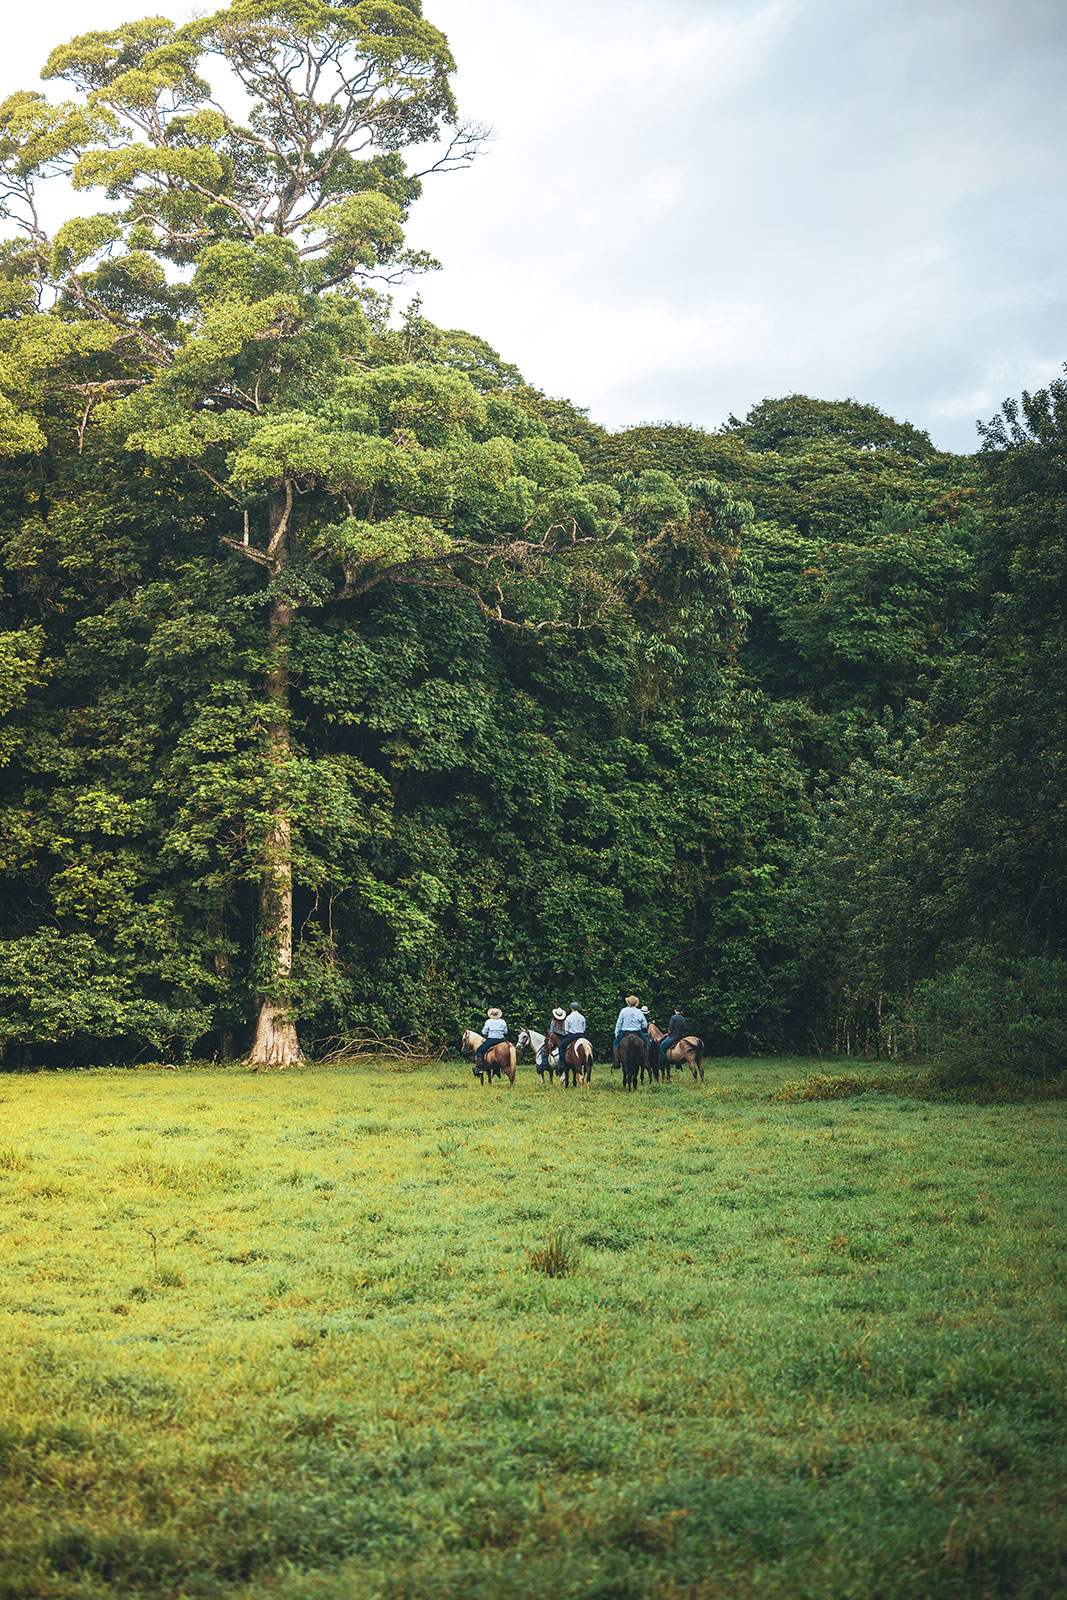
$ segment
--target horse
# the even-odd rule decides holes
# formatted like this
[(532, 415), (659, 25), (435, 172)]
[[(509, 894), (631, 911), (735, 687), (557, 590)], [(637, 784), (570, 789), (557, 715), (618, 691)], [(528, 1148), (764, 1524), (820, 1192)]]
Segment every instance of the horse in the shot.
[(623, 1075), (623, 1086), (625, 1090), (637, 1089), (640, 1074), (647, 1068), (648, 1054), (645, 1042), (640, 1033), (628, 1032), (623, 1035), (618, 1048), (618, 1057)]
[[(673, 1060), (674, 1064), (689, 1063), (694, 1081), (698, 1078), (703, 1082), (704, 1076), (703, 1064), (704, 1050), (703, 1040), (696, 1036), (688, 1035), (674, 1042), (666, 1050), (660, 1049), (658, 1053), (660, 1066), (664, 1072), (665, 1081), (670, 1082), (670, 1068)], [(654, 1023), (649, 1021), (649, 1030), (652, 1040), (658, 1043), (670, 1037)]]
[(549, 1036), (549, 1046), (557, 1036), (560, 1041), (557, 1048), (560, 1062), (559, 1074), (565, 1086), (591, 1082), (593, 1054), (591, 1043), (583, 1036), (553, 1035)]
[[(500, 1041), (486, 1052), (480, 1064), (476, 1057), (473, 1071), (480, 1083), (491, 1082), (494, 1076), (498, 1078), (503, 1074), (508, 1077), (510, 1088), (514, 1088), (516, 1069), (516, 1048), (506, 1041)], [(463, 1033), (461, 1047), (464, 1053), (473, 1053), (484, 1042), (482, 1034), (472, 1029), (467, 1029)]]
[(549, 1052), (556, 1051), (558, 1058), (557, 1076), (566, 1085), (591, 1082), (593, 1053), (591, 1044), (585, 1037), (568, 1035), (561, 1030), (555, 1029), (548, 1035), (547, 1046)]
[(516, 1044), (517, 1052), (529, 1047), (534, 1051), (535, 1066), (542, 1084), (544, 1083), (544, 1074), (558, 1069), (558, 1050), (546, 1051), (546, 1036), (530, 1028), (523, 1028), (519, 1034)]
[(528, 1027), (521, 1030), (515, 1048), (520, 1051), (528, 1047), (533, 1048), (536, 1069), (543, 1084), (545, 1072), (555, 1072), (557, 1082), (566, 1085), (591, 1082), (593, 1052), (588, 1040), (583, 1037), (565, 1046), (562, 1067), (560, 1063), (560, 1048), (568, 1037), (554, 1032), (546, 1036)]

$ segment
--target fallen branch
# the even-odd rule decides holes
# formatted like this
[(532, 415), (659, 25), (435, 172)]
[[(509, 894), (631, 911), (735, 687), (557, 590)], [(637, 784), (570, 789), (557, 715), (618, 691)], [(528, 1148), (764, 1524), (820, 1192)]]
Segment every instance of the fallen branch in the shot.
[(310, 1053), (319, 1064), (332, 1064), (348, 1059), (377, 1056), (417, 1064), (442, 1060), (447, 1053), (445, 1045), (432, 1050), (422, 1039), (382, 1037), (374, 1030), (368, 1027), (316, 1041)]

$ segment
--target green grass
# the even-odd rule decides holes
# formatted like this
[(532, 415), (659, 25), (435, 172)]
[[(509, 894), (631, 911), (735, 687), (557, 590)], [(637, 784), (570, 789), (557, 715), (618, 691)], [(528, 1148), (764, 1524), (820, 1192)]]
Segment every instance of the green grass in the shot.
[(1064, 1211), (1064, 1102), (962, 1106), (874, 1094), (830, 1102), (774, 1103), (771, 1092), (817, 1066), (796, 1061), (710, 1063), (703, 1088), (687, 1080), (626, 1096), (602, 1066), (591, 1090), (542, 1089), (528, 1066), (514, 1089), (481, 1089), (458, 1062), (403, 1073), (375, 1063), (283, 1073), (115, 1071), (0, 1078), (0, 1597), (220, 1596), (335, 1600), (508, 1597), (812, 1597), (1041, 1597), (1067, 1594)]

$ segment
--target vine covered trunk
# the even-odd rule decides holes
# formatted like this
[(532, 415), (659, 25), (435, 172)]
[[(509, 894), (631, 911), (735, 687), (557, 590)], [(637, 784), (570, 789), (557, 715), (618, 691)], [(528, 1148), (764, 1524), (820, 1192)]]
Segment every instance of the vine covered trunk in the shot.
[[(267, 769), (272, 820), (265, 841), (259, 892), (260, 1000), (255, 1036), (246, 1061), (253, 1066), (284, 1067), (304, 1060), (295, 1023), (289, 1015), (286, 994), (292, 970), (293, 942), (293, 885), (288, 773), (291, 750), (289, 707), (288, 635), (295, 611), (287, 599), (277, 596), (272, 600), (269, 625), (269, 663), (265, 681), (268, 710), (264, 752)], [(285, 569), (292, 498), (290, 489), (283, 504), (272, 503), (270, 552), (277, 571)]]

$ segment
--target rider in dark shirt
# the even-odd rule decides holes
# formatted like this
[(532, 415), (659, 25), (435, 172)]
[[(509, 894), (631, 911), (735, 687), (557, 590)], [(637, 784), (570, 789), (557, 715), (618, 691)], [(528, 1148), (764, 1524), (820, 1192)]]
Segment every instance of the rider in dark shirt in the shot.
[(669, 1022), (667, 1032), (658, 1045), (658, 1056), (656, 1065), (666, 1064), (666, 1052), (680, 1041), (688, 1033), (688, 1025), (677, 1004)]
[(675, 1043), (687, 1035), (688, 1025), (685, 1018), (676, 1006), (668, 1025), (667, 1033), (670, 1042)]

